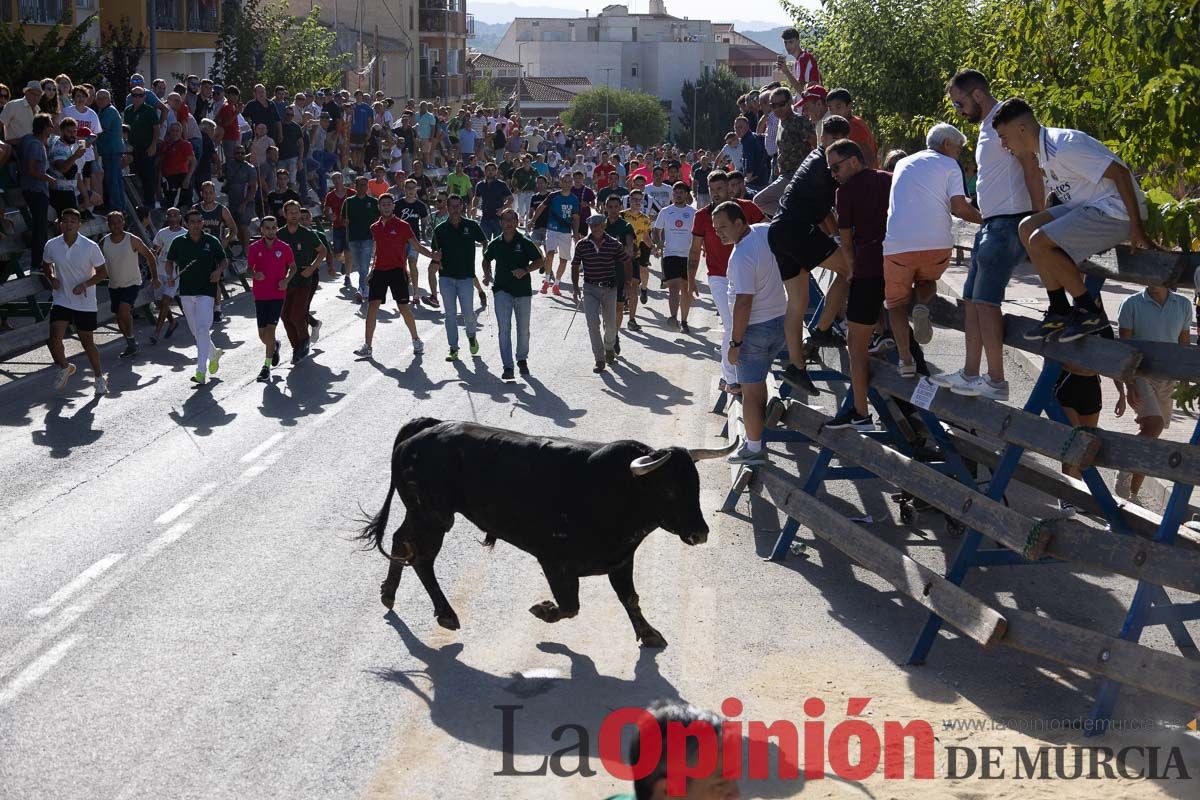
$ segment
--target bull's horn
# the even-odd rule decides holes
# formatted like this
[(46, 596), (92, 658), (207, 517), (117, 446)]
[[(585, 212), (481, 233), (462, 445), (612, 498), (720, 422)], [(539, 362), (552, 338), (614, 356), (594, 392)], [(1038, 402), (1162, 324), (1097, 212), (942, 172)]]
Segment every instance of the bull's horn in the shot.
[(662, 465), (671, 457), (671, 452), (667, 453), (656, 458), (652, 456), (644, 456), (634, 459), (629, 466), (634, 476), (643, 476), (653, 471)]
[(740, 439), (736, 436), (733, 441), (725, 447), (721, 448), (707, 448), (689, 449), (689, 453), (693, 461), (697, 462), (702, 460), (720, 458), (728, 455), (736, 450), (740, 443)]

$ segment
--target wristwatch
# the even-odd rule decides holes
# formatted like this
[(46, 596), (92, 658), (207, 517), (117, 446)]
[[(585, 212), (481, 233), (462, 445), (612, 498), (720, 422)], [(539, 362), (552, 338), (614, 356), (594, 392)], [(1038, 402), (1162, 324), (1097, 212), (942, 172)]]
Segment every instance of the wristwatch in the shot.
[(743, 342), (739, 341), (731, 339), (730, 342), (730, 347), (740, 347), (742, 343)]

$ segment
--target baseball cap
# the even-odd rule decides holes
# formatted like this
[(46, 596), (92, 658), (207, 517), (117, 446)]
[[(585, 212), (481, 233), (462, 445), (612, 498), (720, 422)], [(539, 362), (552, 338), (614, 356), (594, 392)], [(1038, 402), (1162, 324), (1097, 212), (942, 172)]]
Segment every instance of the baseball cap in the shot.
[(224, 86), (221, 84), (213, 84), (213, 93), (224, 93)]
[(828, 92), (822, 85), (813, 85), (806, 89), (799, 99), (802, 106), (808, 99), (816, 99), (827, 100)]
[(602, 224), (606, 222), (606, 216), (599, 214), (591, 214), (587, 219), (587, 224), (591, 225), (596, 224)]
[(77, 136), (81, 137), (87, 137), (92, 135), (92, 132), (89, 126), (85, 125), (80, 125), (77, 130)]

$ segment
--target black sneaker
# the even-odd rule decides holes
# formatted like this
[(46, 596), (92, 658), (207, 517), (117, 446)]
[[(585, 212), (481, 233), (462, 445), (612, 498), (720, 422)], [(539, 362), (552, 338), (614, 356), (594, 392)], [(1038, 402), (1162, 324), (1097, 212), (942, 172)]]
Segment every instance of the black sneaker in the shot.
[(592, 371), (597, 374), (605, 372), (606, 367), (604, 361), (596, 361)]
[(213, 324), (224, 322), (224, 316), (220, 308), (215, 308), (213, 314)]
[(522, 375), (529, 375), (530, 371), (526, 360), (517, 360), (517, 367), (519, 371)]
[(627, 324), (628, 329), (635, 332), (640, 331), (641, 326), (636, 320), (631, 318)]
[(846, 346), (846, 342), (845, 338), (831, 327), (826, 330), (815, 328), (810, 331), (808, 342), (812, 346), (818, 348), (841, 348)]
[(645, 287), (640, 290), (640, 303), (644, 304), (648, 303), (648, 291)]
[(815, 396), (819, 391), (808, 375), (806, 370), (798, 368), (793, 365), (789, 365), (785, 370), (783, 375), (784, 379), (798, 388), (807, 394)]
[(618, 335), (614, 343), (614, 348), (613, 352), (617, 355), (620, 355), (621, 351), (621, 347), (619, 337)]
[(275, 346), (271, 361), (272, 368), (278, 366), (280, 362), (280, 352), (281, 344), (280, 340), (275, 340)]
[(883, 353), (895, 348), (895, 342), (893, 337), (888, 334), (880, 335), (874, 333), (868, 348), (868, 352), (873, 355)]
[(264, 364), (261, 369), (257, 377), (257, 382), (269, 382), (270, 378), (270, 367)]
[(680, 331), (685, 334), (689, 334), (690, 330), (688, 324), (686, 320), (681, 320), (679, 324), (680, 326)]
[(511, 381), (515, 380), (514, 370), (510, 367), (503, 368), (501, 379), (505, 381)]
[(136, 341), (128, 341), (124, 350), (119, 354), (119, 358), (125, 359), (136, 355), (139, 351), (139, 347)]
[(1091, 311), (1075, 305), (1066, 326), (1058, 336), (1057, 341), (1065, 343), (1077, 340), (1089, 335), (1096, 334), (1111, 326), (1104, 311)]
[(875, 431), (875, 424), (870, 414), (861, 416), (852, 408), (824, 423), (823, 428), (834, 430), (847, 428), (862, 432)]
[(1040, 325), (1028, 329), (1024, 334), (1024, 339), (1030, 341), (1043, 341), (1062, 332), (1070, 320), (1070, 315), (1057, 314), (1047, 309)]

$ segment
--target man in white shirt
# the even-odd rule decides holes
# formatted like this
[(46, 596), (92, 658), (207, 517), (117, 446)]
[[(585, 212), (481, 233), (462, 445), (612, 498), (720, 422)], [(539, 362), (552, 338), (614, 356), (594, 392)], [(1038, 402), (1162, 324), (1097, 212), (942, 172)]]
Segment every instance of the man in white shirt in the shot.
[(954, 242), (951, 227), (951, 214), (969, 222), (982, 223), (982, 218), (966, 197), (962, 171), (958, 161), (967, 138), (956, 127), (939, 122), (927, 134), (927, 148), (899, 161), (893, 173), (887, 218), (887, 231), (882, 247), (885, 284), (885, 300), (900, 361), (899, 370), (903, 377), (915, 377), (916, 369), (910, 348), (908, 305), (916, 288), (916, 302), (912, 314), (915, 339), (922, 346), (932, 341), (932, 327), (928, 304), (936, 294), (936, 283), (948, 266)]
[[(988, 80), (976, 70), (967, 69), (957, 73), (947, 84), (947, 94), (958, 114), (980, 127), (975, 157), (978, 168), (977, 200), (983, 222), (975, 236), (969, 268), (963, 291), (965, 303), (965, 361), (963, 369), (931, 376), (931, 382), (956, 394), (971, 396), (985, 394), (996, 399), (1007, 396), (1008, 389), (1003, 366), (1003, 321), (1001, 306), (1013, 271), (1026, 255), (1018, 230), (1021, 220), (1045, 207), (1042, 180), (1036, 159), (1032, 154), (1015, 156), (1006, 149), (991, 124), (1000, 102), (991, 94)], [(987, 357), (987, 374), (980, 371), (984, 353)]]
[(673, 202), (673, 187), (664, 182), (665, 169), (661, 166), (654, 166), (652, 170), (652, 182), (644, 187), (644, 192), (648, 202), (646, 211), (653, 217)]
[(96, 285), (107, 277), (103, 253), (96, 243), (78, 233), (81, 221), (79, 210), (67, 208), (60, 212), (59, 220), (62, 234), (48, 241), (44, 248), (42, 269), (52, 289), (52, 306), (49, 317), (49, 350), (58, 369), (55, 388), (62, 391), (77, 368), (67, 361), (63, 341), (69, 324), (74, 327), (95, 375), (95, 392), (97, 396), (107, 394), (107, 385), (102, 375), (99, 353), (94, 341), (94, 332), (97, 326), (97, 310)]
[(1004, 145), (1015, 154), (1035, 154), (1045, 177), (1046, 190), (1056, 196), (1060, 204), (1025, 219), (1020, 226), (1020, 235), (1050, 297), (1050, 306), (1041, 325), (1026, 332), (1026, 338), (1033, 340), (1055, 336), (1059, 342), (1070, 342), (1111, 327), (1104, 311), (1086, 288), (1077, 264), (1128, 239), (1135, 248), (1155, 249), (1144, 228), (1145, 201), (1129, 168), (1104, 145), (1081, 131), (1040, 126), (1029, 104), (1017, 97), (999, 104), (991, 123)]
[(661, 264), (662, 276), (667, 285), (669, 294), (670, 327), (687, 334), (689, 330), (687, 320), (691, 302), (691, 296), (687, 289), (688, 281), (688, 260), (692, 243), (692, 230), (696, 209), (688, 203), (688, 185), (680, 180), (672, 188), (672, 203), (661, 210), (654, 220), (651, 232)]
[(787, 297), (776, 259), (768, 243), (768, 223), (748, 226), (742, 208), (735, 201), (725, 201), (712, 211), (713, 227), (723, 244), (734, 246), (729, 258), (727, 274), (733, 321), (727, 359), (735, 367), (742, 396), (745, 443), (726, 460), (734, 464), (763, 464), (768, 460), (762, 443), (767, 397), (766, 378), (778, 354), (786, 345), (784, 322), (787, 306)]

